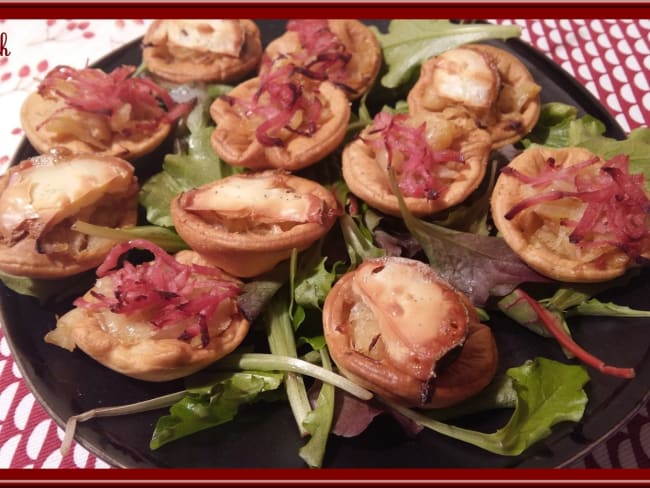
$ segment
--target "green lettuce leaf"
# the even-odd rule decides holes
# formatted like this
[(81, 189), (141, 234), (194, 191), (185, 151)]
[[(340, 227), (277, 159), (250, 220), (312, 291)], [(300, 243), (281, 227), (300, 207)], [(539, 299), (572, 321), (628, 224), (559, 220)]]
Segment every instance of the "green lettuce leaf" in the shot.
[(382, 33), (374, 27), (373, 28), (383, 50), (384, 58), (389, 70), (381, 79), (381, 84), (388, 88), (395, 88), (409, 80), (424, 61), (447, 50), (457, 47), (463, 44), (493, 39), (505, 39), (517, 37), (522, 33), (518, 26), (501, 26), (486, 24), (455, 24), (443, 19), (423, 20), (412, 20), (397, 19), (390, 22), (387, 33)]
[(506, 425), (492, 433), (485, 433), (462, 428), (431, 419), (425, 415), (403, 407), (392, 405), (399, 412), (418, 423), (436, 432), (459, 440), (500, 455), (509, 456), (519, 455), (530, 446), (550, 435), (552, 426), (564, 421), (577, 422), (583, 417), (588, 398), (583, 388), (590, 378), (583, 366), (569, 365), (543, 358), (528, 361), (521, 366), (509, 369), (506, 374), (512, 379), (512, 385), (517, 396), (514, 412)]
[(239, 171), (221, 161), (212, 148), (210, 140), (214, 127), (206, 126), (198, 129), (187, 137), (187, 152), (166, 155), (163, 164), (163, 171), (153, 176), (145, 182), (140, 191), (139, 198), (140, 202), (146, 210), (146, 218), (151, 224), (167, 227), (173, 226), (170, 209), (171, 201), (180, 193), (227, 176)]
[(627, 154), (630, 159), (630, 173), (644, 173), (646, 191), (650, 191), (650, 128), (644, 127), (635, 129), (629, 133), (626, 139), (619, 140), (605, 136), (605, 125), (601, 122), (589, 115), (577, 118), (577, 108), (564, 104), (555, 102), (543, 105), (539, 121), (535, 128), (522, 143), (526, 147), (536, 144), (552, 147), (583, 147), (602, 157), (606, 160), (620, 154)]
[(262, 399), (264, 393), (276, 390), (282, 383), (285, 374), (268, 372), (243, 371), (230, 373), (219, 373), (208, 384), (198, 387), (188, 388), (185, 396), (179, 401), (170, 407), (170, 414), (159, 418), (155, 427), (149, 447), (154, 450), (170, 442), (189, 435), (224, 423), (233, 419), (242, 405), (251, 403)]

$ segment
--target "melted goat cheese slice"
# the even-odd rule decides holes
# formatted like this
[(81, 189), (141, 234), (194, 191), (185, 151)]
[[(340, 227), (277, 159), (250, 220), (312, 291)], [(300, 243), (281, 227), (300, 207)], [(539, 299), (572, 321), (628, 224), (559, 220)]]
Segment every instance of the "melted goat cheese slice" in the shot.
[(433, 86), (439, 95), (461, 103), (465, 106), (480, 109), (486, 109), (492, 106), (496, 99), (500, 78), (498, 72), (481, 53), (470, 49), (459, 48), (442, 53), (438, 58), (436, 68), (433, 74)]
[(446, 354), (449, 350), (463, 342), (467, 332), (468, 316), (464, 305), (460, 302), (456, 292), (430, 277), (429, 273), (423, 273), (422, 266), (411, 263), (407, 264), (400, 260), (385, 260), (381, 264), (366, 262), (358, 268), (353, 283), (353, 291), (370, 310), (382, 339), (387, 354), (393, 363), (401, 369), (408, 369), (424, 381), (433, 374), (437, 360)]
[(133, 178), (133, 168), (129, 165), (108, 164), (105, 160), (81, 157), (52, 164), (42, 164), (26, 165), (9, 176), (8, 184), (0, 196), (0, 231), (4, 235), (8, 235), (24, 221), (33, 219), (41, 221), (44, 225), (52, 226), (66, 218), (76, 214), (81, 209), (92, 205), (99, 201), (107, 194), (112, 193), (117, 194), (125, 192), (131, 187)]
[(285, 184), (281, 179), (274, 175), (259, 175), (255, 177), (245, 176), (232, 176), (217, 183), (206, 187), (200, 188), (188, 194), (184, 208), (188, 211), (212, 211), (227, 219), (249, 219), (256, 222), (268, 224), (321, 222), (323, 214), (324, 201), (312, 194), (299, 192)]
[(205, 20), (162, 20), (152, 34), (151, 38), (152, 42), (162, 42), (166, 39), (170, 43), (181, 47), (199, 51), (239, 57), (244, 41), (244, 33), (240, 23), (235, 20)]

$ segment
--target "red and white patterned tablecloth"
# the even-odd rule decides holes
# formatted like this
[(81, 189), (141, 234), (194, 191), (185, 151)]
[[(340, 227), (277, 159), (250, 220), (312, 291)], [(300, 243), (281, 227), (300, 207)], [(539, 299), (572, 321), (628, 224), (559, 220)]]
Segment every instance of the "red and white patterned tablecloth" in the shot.
[[(522, 39), (536, 47), (581, 82), (613, 115), (626, 132), (641, 126), (650, 126), (650, 19), (633, 20), (611, 19), (528, 19), (524, 20), (490, 19), (494, 23), (516, 24), (522, 27)], [(23, 135), (18, 116), (23, 98), (36, 87), (37, 79), (59, 63), (82, 67), (144, 33), (149, 20), (0, 20), (0, 32), (4, 33), (6, 52), (0, 52), (0, 104), (2, 108), (0, 125), (0, 172), (6, 170)], [(62, 458), (58, 450), (62, 437), (62, 432), (35, 399), (23, 380), (0, 328), (0, 468), (106, 468), (111, 467), (76, 443), (67, 456)], [(579, 467), (650, 468), (650, 415), (645, 405), (625, 426), (574, 466)]]

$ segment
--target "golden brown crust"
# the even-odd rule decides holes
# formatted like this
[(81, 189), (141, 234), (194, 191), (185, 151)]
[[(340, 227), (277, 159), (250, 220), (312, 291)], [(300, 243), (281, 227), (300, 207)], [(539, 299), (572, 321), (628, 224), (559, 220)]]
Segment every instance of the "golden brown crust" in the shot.
[[(373, 84), (379, 72), (382, 61), (381, 47), (376, 37), (370, 29), (358, 20), (350, 19), (328, 19), (328, 26), (331, 31), (342, 43), (351, 57), (345, 68), (345, 74), (341, 82), (352, 90), (345, 90), (350, 99), (355, 99), (363, 95)], [(302, 49), (297, 32), (293, 31), (287, 31), (283, 35), (269, 43), (265, 50), (265, 54), (274, 59), (281, 55), (290, 54)]]
[(204, 82), (215, 82), (232, 83), (240, 80), (258, 66), (262, 53), (262, 46), (259, 28), (251, 19), (238, 19), (244, 34), (243, 45), (238, 57), (225, 54), (208, 54), (198, 51), (187, 53), (187, 57), (181, 58), (175, 56), (164, 43), (152, 43), (151, 34), (158, 26), (161, 21), (157, 20), (152, 23), (144, 37), (143, 60), (150, 72), (161, 78), (175, 83)]
[[(80, 206), (77, 211), (50, 227), (47, 223), (40, 223), (38, 212), (31, 215), (25, 202), (25, 214), (21, 217), (25, 225), (16, 229), (37, 229), (43, 227), (48, 228), (41, 233), (28, 231), (15, 239), (11, 235), (0, 236), (0, 270), (13, 275), (47, 279), (71, 276), (98, 266), (115, 244), (113, 240), (82, 234), (69, 228), (77, 219), (98, 225), (114, 227), (127, 227), (137, 224), (137, 200), (138, 184), (133, 172), (133, 167), (127, 162), (118, 158), (94, 156), (77, 156), (81, 159), (93, 158), (122, 169), (128, 176), (121, 179), (119, 190), (107, 191), (96, 200)], [(13, 178), (17, 177), (21, 170), (21, 165), (13, 167), (0, 178), (0, 203)], [(69, 201), (69, 205), (78, 205), (73, 201)], [(36, 205), (34, 201), (29, 206)]]
[[(170, 133), (171, 127), (169, 123), (161, 122), (159, 126), (153, 133), (147, 134), (143, 132), (134, 133), (126, 137), (118, 133), (112, 133), (110, 144), (106, 147), (93, 145), (68, 135), (63, 135), (49, 128), (44, 122), (51, 118), (54, 113), (66, 107), (63, 101), (43, 97), (37, 93), (32, 93), (25, 100), (21, 108), (21, 124), (27, 138), (36, 151), (43, 154), (54, 148), (63, 147), (75, 154), (93, 153), (98, 155), (115, 156), (129, 160), (133, 160), (151, 152), (161, 144)], [(72, 109), (65, 109), (61, 114), (69, 113)], [(77, 112), (82, 119), (83, 112)]]
[[(417, 113), (421, 111), (439, 113), (465, 128), (472, 127), (482, 128), (490, 132), (492, 139), (492, 148), (496, 149), (519, 140), (532, 129), (538, 120), (541, 109), (540, 86), (536, 84), (529, 70), (517, 57), (502, 49), (484, 44), (470, 44), (448, 51), (443, 55), (431, 58), (422, 65), (419, 79), (408, 94), (407, 100), (411, 113)], [(455, 52), (467, 52), (467, 50), (478, 52), (484, 59), (485, 66), (481, 72), (482, 80), (486, 91), (480, 103), (475, 104), (451, 99), (439, 88), (435, 86), (437, 71), (448, 69), (446, 61), (453, 59)], [(488, 82), (488, 74), (492, 72), (492, 81)], [(471, 94), (468, 92), (464, 95), (471, 99)], [(486, 88), (491, 82), (491, 90)]]
[[(549, 189), (534, 189), (510, 175), (501, 174), (496, 183), (491, 199), (491, 208), (493, 221), (510, 247), (532, 268), (544, 275), (557, 280), (569, 282), (596, 282), (612, 279), (623, 274), (630, 264), (630, 258), (626, 253), (610, 245), (591, 246), (581, 251), (580, 247), (568, 241), (573, 227), (560, 224), (563, 219), (579, 220), (585, 204), (577, 198), (567, 198), (544, 204), (534, 205), (522, 211), (510, 220), (505, 217), (508, 212), (525, 198)], [(553, 158), (557, 168), (570, 166), (593, 158), (594, 154), (583, 148), (568, 148), (556, 149), (537, 147), (525, 151), (510, 162), (509, 166), (526, 175), (536, 175), (546, 165), (549, 158)], [(547, 218), (547, 214), (555, 214), (555, 218)], [(646, 243), (646, 249), (650, 249), (650, 243)], [(592, 170), (600, 165), (592, 165)]]
[(463, 324), (459, 323), (460, 315), (455, 315), (455, 327), (467, 327), (463, 340), (456, 343), (457, 347), (463, 346), (458, 355), (435, 375), (425, 378), (406, 372), (403, 365), (397, 366), (386, 353), (382, 338), (378, 337), (374, 340), (372, 352), (359, 350), (354, 344), (354, 333), (351, 318), (353, 308), (359, 299), (355, 294), (353, 283), (356, 271), (347, 274), (338, 280), (328, 295), (323, 307), (323, 329), (330, 353), (341, 372), (357, 383), (380, 395), (404, 405), (422, 408), (441, 408), (453, 405), (476, 394), (488, 385), (496, 373), (498, 355), (494, 338), (489, 328), (480, 323), (475, 311), (465, 296), (457, 292), (444, 282), (425, 264), (402, 258), (385, 258), (376, 260), (367, 260), (360, 266), (374, 266), (390, 260), (401, 260), (405, 265), (422, 267), (423, 279), (438, 283), (450, 305), (450, 310), (463, 310), (466, 317)]
[[(238, 107), (221, 98), (217, 99), (211, 106), (210, 113), (217, 126), (211, 137), (212, 145), (217, 155), (230, 165), (258, 169), (278, 168), (293, 171), (306, 167), (320, 160), (332, 152), (344, 138), (350, 115), (349, 101), (343, 92), (327, 81), (318, 86), (318, 96), (324, 105), (320, 122), (315, 132), (311, 135), (285, 134), (283, 146), (266, 146), (260, 143), (255, 134), (257, 127), (263, 120), (248, 119)], [(229, 92), (230, 97), (250, 100), (259, 88), (259, 78), (253, 78), (242, 83)]]
[[(221, 327), (218, 335), (212, 335), (206, 347), (198, 347), (188, 342), (174, 338), (145, 338), (135, 339), (115, 333), (106, 323), (107, 319), (100, 313), (93, 312), (83, 308), (74, 308), (57, 320), (57, 328), (46, 335), (45, 341), (72, 350), (76, 346), (98, 362), (117, 372), (140, 380), (156, 382), (169, 381), (187, 376), (202, 369), (233, 351), (242, 342), (249, 330), (250, 324), (239, 312), (234, 299), (227, 299), (230, 303), (219, 305), (231, 313), (228, 317), (224, 316), (223, 320), (229, 320), (227, 327)], [(238, 283), (238, 281), (223, 273), (221, 279)], [(88, 301), (92, 301), (91, 289), (83, 298)], [(194, 261), (191, 257), (184, 260)]]
[[(450, 133), (449, 139), (442, 146), (433, 148), (437, 150), (450, 149), (459, 150), (464, 159), (463, 169), (459, 171), (459, 176), (438, 198), (432, 199), (405, 196), (404, 200), (408, 208), (414, 215), (419, 217), (431, 215), (461, 203), (479, 186), (485, 174), (491, 143), (490, 135), (483, 130), (475, 129), (467, 132), (455, 124), (450, 124), (436, 115), (430, 115), (427, 123), (441, 132)], [(342, 166), (343, 176), (348, 186), (353, 193), (370, 205), (390, 215), (400, 216), (399, 201), (392, 191), (387, 171), (381, 167), (374, 150), (362, 140), (365, 134), (373, 130), (371, 126), (363, 131), (362, 136), (345, 146), (342, 157)]]
[(199, 212), (186, 210), (190, 195), (189, 191), (174, 198), (171, 207), (172, 216), (176, 230), (183, 239), (209, 262), (235, 276), (242, 277), (256, 276), (271, 269), (279, 262), (290, 257), (293, 247), (299, 251), (303, 250), (328, 232), (336, 220), (338, 213), (338, 203), (331, 192), (314, 181), (292, 175), (283, 171), (270, 170), (259, 173), (251, 173), (244, 175), (236, 175), (202, 186), (199, 190), (207, 190), (247, 179), (270, 177), (277, 179), (278, 184), (292, 189), (297, 193), (311, 194), (322, 202), (323, 208), (320, 221), (299, 222), (287, 229), (270, 231), (248, 230), (235, 231), (228, 228), (228, 217), (223, 220), (223, 226), (207, 220)]

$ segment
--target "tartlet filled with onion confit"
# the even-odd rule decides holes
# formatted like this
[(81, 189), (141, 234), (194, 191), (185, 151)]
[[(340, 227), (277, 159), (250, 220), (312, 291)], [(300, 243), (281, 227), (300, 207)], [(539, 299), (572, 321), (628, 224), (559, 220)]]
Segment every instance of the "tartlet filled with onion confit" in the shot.
[[(360, 21), (352, 19), (294, 19), (287, 22), (286, 33), (274, 40), (266, 47), (264, 54), (272, 60), (282, 58), (287, 59), (306, 75), (318, 79), (326, 79), (343, 89), (350, 99), (360, 98), (372, 85), (378, 74), (382, 61), (381, 47), (374, 33)], [(262, 73), (269, 66), (262, 64)]]
[(217, 155), (230, 165), (258, 169), (279, 168), (294, 171), (315, 163), (334, 151), (344, 138), (350, 115), (350, 103), (344, 91), (329, 81), (313, 80), (296, 71), (294, 65), (285, 63), (285, 59), (279, 59), (274, 68), (233, 88), (229, 93), (216, 99), (209, 109), (216, 126), (210, 141)]
[(485, 131), (478, 129), (468, 131), (435, 114), (410, 116), (405, 114), (392, 115), (386, 112), (380, 112), (358, 138), (345, 147), (342, 159), (343, 177), (352, 192), (370, 205), (390, 215), (400, 216), (399, 200), (392, 190), (389, 175), (390, 170), (394, 171), (399, 189), (409, 210), (416, 216), (425, 216), (439, 212), (462, 202), (479, 186), (485, 174), (491, 143), (490, 135)]
[[(241, 283), (217, 268), (198, 264), (191, 251), (183, 251), (174, 257), (148, 241), (136, 240), (115, 247), (97, 270), (98, 279), (92, 289), (74, 302), (74, 308), (59, 318), (56, 327), (46, 335), (45, 341), (73, 351), (76, 346), (103, 365), (120, 373), (140, 380), (160, 382), (184, 377), (204, 368), (234, 350), (247, 335), (250, 325), (239, 310), (236, 299), (241, 289)], [(127, 261), (121, 268), (118, 261), (124, 253), (134, 248), (150, 251), (154, 259), (135, 265)]]
[(196, 251), (211, 263), (238, 277), (253, 277), (271, 269), (280, 262), (290, 257), (293, 249), (302, 251), (327, 233), (336, 221), (339, 212), (338, 203), (332, 192), (314, 181), (293, 175), (282, 170), (269, 170), (261, 172), (233, 175), (180, 194), (173, 200), (171, 209), (174, 226), (181, 237)]
[(236, 82), (257, 68), (262, 55), (262, 46), (259, 28), (253, 21), (246, 19), (200, 19), (194, 20), (174, 19), (152, 21), (143, 39), (143, 59), (148, 71), (165, 80), (177, 83), (202, 82), (212, 82), (229, 83)]
[(643, 174), (631, 174), (629, 170), (629, 158), (623, 154), (607, 161), (583, 148), (566, 148), (558, 149), (535, 147), (526, 150), (514, 159), (502, 171), (496, 183), (491, 200), (492, 219), (508, 244), (528, 265), (547, 277), (566, 282), (594, 282), (610, 280), (621, 275), (631, 266), (650, 257), (650, 201), (644, 189)]
[(425, 408), (442, 408), (456, 404), (478, 393), (490, 383), (497, 371), (498, 353), (492, 331), (480, 322), (475, 310), (465, 295), (457, 291), (444, 281), (426, 263), (402, 257), (386, 257), (366, 260), (355, 270), (344, 275), (334, 286), (328, 295), (323, 307), (323, 328), (330, 354), (341, 372), (357, 383), (386, 398), (406, 406)]
[(21, 123), (27, 138), (36, 151), (44, 153), (53, 148), (64, 147), (76, 154), (90, 153), (115, 156), (130, 160), (134, 160), (156, 149), (166, 138), (177, 119), (189, 111), (191, 103), (175, 103), (166, 90), (146, 78), (132, 77), (136, 66), (121, 66), (109, 73), (93, 68), (76, 69), (68, 66), (57, 66), (46, 75), (39, 85), (37, 90), (26, 98), (21, 108)]
[(418, 80), (409, 93), (407, 99), (410, 112), (414, 114), (422, 111), (442, 114), (446, 118), (465, 127), (481, 128), (490, 132), (494, 149), (516, 142), (529, 132), (537, 122), (541, 110), (540, 87), (535, 81), (527, 67), (515, 56), (504, 50), (487, 44), (468, 44), (445, 52), (423, 63)]
[(135, 225), (137, 218), (137, 201), (138, 185), (133, 166), (126, 161), (115, 157), (90, 155), (74, 156), (64, 150), (50, 154), (34, 157), (10, 168), (0, 179), (0, 271), (14, 275), (35, 278), (60, 278), (74, 275), (98, 266), (116, 243), (112, 240), (79, 233), (70, 228), (78, 220), (102, 226), (117, 228)]

